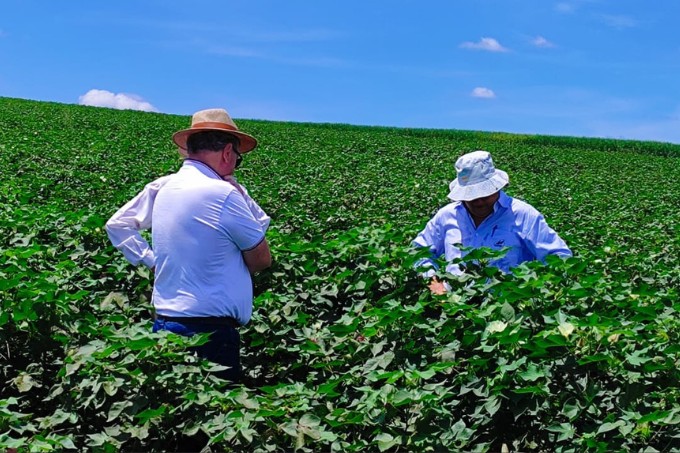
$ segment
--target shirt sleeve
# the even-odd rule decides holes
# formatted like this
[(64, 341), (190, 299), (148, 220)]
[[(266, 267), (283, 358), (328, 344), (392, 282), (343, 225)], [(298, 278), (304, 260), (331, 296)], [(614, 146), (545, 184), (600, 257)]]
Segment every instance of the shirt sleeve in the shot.
[[(441, 229), (438, 223), (438, 215), (435, 215), (426, 225), (425, 227), (412, 242), (413, 246), (418, 248), (427, 247), (430, 251), (432, 257), (440, 257), (444, 252), (444, 239), (441, 234)], [(430, 258), (424, 258), (419, 260), (414, 264), (414, 268), (433, 268), (422, 274), (423, 277), (428, 278), (433, 276), (438, 267), (434, 260)]]
[(265, 235), (265, 231), (261, 224), (254, 216), (246, 202), (245, 197), (235, 190), (227, 197), (223, 210), (221, 225), (236, 245), (241, 251), (245, 251), (252, 250), (264, 240)]
[(266, 232), (270, 224), (271, 219), (262, 208), (258, 205), (256, 201), (250, 197), (245, 187), (241, 185), (241, 187), (243, 190), (243, 195), (245, 202), (251, 213), (261, 226), (263, 231)]
[(561, 239), (557, 233), (548, 225), (543, 215), (537, 214), (529, 224), (524, 237), (526, 246), (536, 259), (544, 262), (546, 257), (552, 254), (564, 257), (570, 257), (572, 254), (565, 241)]
[(155, 267), (155, 259), (153, 250), (147, 241), (141, 236), (140, 231), (151, 227), (154, 202), (158, 192), (168, 181), (171, 175), (158, 179), (146, 185), (144, 189), (115, 213), (107, 222), (105, 226), (108, 236), (114, 247), (121, 251), (127, 260), (134, 265), (142, 263), (149, 268)]

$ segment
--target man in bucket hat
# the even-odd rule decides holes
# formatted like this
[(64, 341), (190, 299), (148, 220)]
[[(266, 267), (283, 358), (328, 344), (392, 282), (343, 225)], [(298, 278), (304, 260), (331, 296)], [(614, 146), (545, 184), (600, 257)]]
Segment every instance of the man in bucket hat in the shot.
[[(112, 242), (132, 264), (144, 264), (155, 272), (152, 300), (156, 313), (153, 331), (166, 330), (189, 336), (199, 333), (211, 333), (209, 342), (195, 349), (200, 356), (229, 368), (216, 374), (220, 377), (236, 382), (240, 379), (240, 340), (238, 327), (248, 323), (252, 313), (253, 299), (251, 274), (271, 266), (271, 255), (265, 236), (270, 219), (234, 177), (234, 171), (239, 165), (243, 155), (254, 149), (258, 143), (255, 138), (239, 130), (226, 111), (222, 109), (210, 109), (194, 113), (190, 128), (174, 133), (173, 140), (185, 158), (179, 171), (151, 182), (136, 196), (116, 212), (106, 224), (106, 230)], [(140, 234), (139, 230), (151, 228), (153, 248)]]
[[(463, 256), (457, 244), (467, 247), (487, 247), (498, 250), (509, 247), (508, 252), (502, 257), (490, 263), (504, 272), (525, 261), (544, 260), (547, 255), (553, 254), (566, 257), (572, 254), (566, 244), (546, 222), (542, 214), (525, 202), (510, 197), (502, 189), (510, 182), (507, 173), (495, 168), (489, 152), (479, 150), (461, 156), (454, 165), (458, 176), (450, 185), (449, 197), (453, 202), (440, 209), (417, 236), (413, 243), (416, 247), (428, 247), (435, 257), (443, 255), (448, 262)], [(446, 286), (434, 277), (429, 286), (434, 294), (446, 293)], [(437, 267), (433, 260), (425, 259), (418, 263), (418, 267)], [(446, 271), (456, 274), (462, 273), (458, 265), (451, 263)], [(425, 274), (430, 278), (434, 273), (434, 269)]]

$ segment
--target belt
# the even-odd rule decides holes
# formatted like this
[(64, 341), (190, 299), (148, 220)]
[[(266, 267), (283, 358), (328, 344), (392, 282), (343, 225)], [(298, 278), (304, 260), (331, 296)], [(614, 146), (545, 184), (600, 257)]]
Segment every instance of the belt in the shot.
[(197, 323), (214, 325), (229, 326), (235, 328), (240, 327), (240, 323), (236, 319), (232, 317), (174, 317), (162, 315), (157, 314), (155, 318), (170, 322), (174, 322), (190, 324), (197, 324)]

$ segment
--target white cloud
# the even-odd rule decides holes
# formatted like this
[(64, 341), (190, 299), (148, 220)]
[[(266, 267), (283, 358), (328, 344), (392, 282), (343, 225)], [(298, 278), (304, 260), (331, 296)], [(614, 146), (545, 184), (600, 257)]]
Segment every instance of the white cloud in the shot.
[(461, 48), (464, 48), (476, 50), (482, 50), (494, 52), (505, 52), (509, 50), (505, 48), (495, 39), (486, 37), (484, 37), (478, 42), (465, 42), (460, 45)]
[(343, 34), (334, 30), (322, 29), (292, 31), (266, 32), (258, 32), (249, 27), (242, 32), (240, 37), (248, 40), (252, 42), (316, 42), (332, 40), (343, 36)]
[(120, 93), (116, 94), (105, 90), (92, 89), (85, 94), (79, 97), (79, 104), (90, 106), (105, 107), (122, 110), (137, 110), (151, 112), (158, 112), (159, 110), (149, 103), (145, 101), (137, 95)]
[(555, 5), (555, 10), (561, 13), (569, 14), (574, 12), (576, 8), (574, 4), (566, 2), (560, 2)]
[(208, 49), (208, 53), (224, 56), (228, 56), (250, 58), (261, 58), (264, 56), (259, 53), (249, 48), (242, 47), (228, 46), (222, 46), (220, 47), (215, 47)]
[(533, 39), (532, 40), (532, 44), (537, 47), (542, 48), (550, 48), (555, 47), (555, 44), (548, 40), (542, 36), (538, 36)]
[(243, 58), (255, 58), (282, 64), (300, 66), (308, 66), (329, 68), (340, 67), (346, 67), (352, 63), (339, 59), (330, 57), (292, 58), (279, 57), (270, 55), (245, 48), (233, 47), (214, 47), (207, 50), (208, 53), (220, 56)]
[(611, 15), (602, 15), (602, 18), (606, 24), (612, 27), (619, 29), (632, 28), (637, 26), (638, 24), (637, 20), (631, 17), (627, 16), (617, 15), (619, 16)]
[(480, 98), (491, 99), (496, 97), (495, 93), (490, 89), (485, 87), (475, 87), (471, 93), (472, 98), (473, 97)]

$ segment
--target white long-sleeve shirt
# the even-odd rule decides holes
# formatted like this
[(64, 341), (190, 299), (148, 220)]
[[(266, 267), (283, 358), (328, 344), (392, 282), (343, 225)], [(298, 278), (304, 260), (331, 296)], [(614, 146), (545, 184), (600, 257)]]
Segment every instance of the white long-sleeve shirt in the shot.
[[(252, 312), (252, 280), (242, 255), (244, 251), (251, 250), (263, 240), (271, 219), (235, 180), (225, 181), (207, 165), (187, 158), (178, 173), (160, 178), (150, 183), (136, 196), (116, 212), (106, 224), (106, 230), (114, 246), (120, 250), (131, 263), (155, 267), (155, 274), (152, 301), (157, 313), (164, 316), (197, 317), (205, 316), (234, 317), (242, 326), (249, 322)], [(140, 231), (149, 227), (152, 231), (153, 247), (141, 236)]]
[[(159, 190), (176, 175), (172, 174), (156, 179), (145, 186), (143, 190), (116, 212), (106, 223), (106, 231), (114, 247), (121, 251), (127, 260), (134, 265), (143, 264), (149, 268), (154, 267), (155, 261), (154, 251), (148, 242), (141, 236), (140, 231), (150, 229), (152, 224), (152, 217), (154, 202)], [(249, 195), (244, 186), (239, 185), (246, 204), (255, 218), (260, 224), (264, 232), (268, 229), (271, 219)]]
[[(500, 190), (500, 196), (494, 207), (494, 212), (476, 227), (472, 218), (462, 202), (453, 202), (440, 209), (413, 241), (413, 245), (420, 247), (428, 247), (434, 257), (444, 256), (448, 262), (464, 256), (458, 245), (475, 248), (486, 247), (497, 250), (507, 247), (511, 247), (506, 255), (489, 263), (505, 272), (525, 261), (539, 260), (543, 262), (548, 254), (570, 257), (572, 253), (567, 245), (547, 223), (543, 215), (529, 204), (511, 197)], [(461, 272), (457, 264), (448, 264), (447, 271), (456, 274)], [(418, 263), (417, 266), (435, 266), (434, 262), (427, 259)]]

